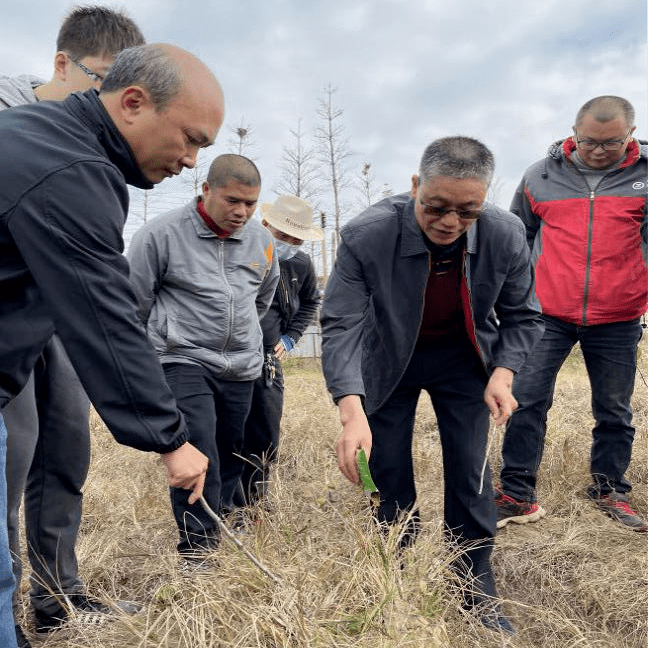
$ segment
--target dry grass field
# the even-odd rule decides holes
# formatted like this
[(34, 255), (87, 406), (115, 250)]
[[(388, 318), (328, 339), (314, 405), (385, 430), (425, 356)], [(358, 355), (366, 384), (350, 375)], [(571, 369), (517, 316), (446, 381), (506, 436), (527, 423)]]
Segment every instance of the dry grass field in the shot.
[[(270, 489), (276, 509), (271, 515), (259, 512), (260, 520), (241, 541), (281, 580), (280, 585), (266, 577), (224, 538), (210, 569), (188, 577), (180, 574), (175, 553), (176, 534), (170, 511), (162, 469), (155, 457), (117, 446), (97, 417), (93, 418), (94, 437), (92, 470), (86, 487), (85, 514), (79, 545), (81, 571), (90, 591), (107, 599), (123, 598), (143, 603), (143, 611), (97, 628), (69, 627), (33, 644), (45, 648), (253, 648), (388, 648), (467, 648), (509, 646), (528, 648), (645, 648), (648, 642), (647, 621), (646, 536), (622, 528), (595, 510), (582, 492), (587, 484), (591, 421), (588, 383), (578, 353), (572, 354), (560, 375), (540, 477), (539, 498), (549, 513), (539, 524), (509, 525), (498, 535), (494, 563), (506, 610), (519, 632), (511, 640), (486, 630), (461, 611), (445, 576), (449, 558), (441, 541), (442, 493), (440, 451), (434, 415), (427, 401), (422, 399), (415, 434), (415, 462), (424, 530), (417, 543), (405, 556), (403, 569), (394, 556), (395, 538), (381, 539), (373, 530), (362, 491), (346, 482), (337, 469), (332, 446), (339, 433), (337, 412), (328, 397), (319, 368), (313, 361), (290, 361), (286, 369), (286, 397), (281, 458)], [(637, 434), (629, 477), (634, 485), (633, 504), (644, 516), (648, 508), (646, 434), (648, 416), (645, 351), (643, 344), (642, 375), (637, 376), (634, 405)], [(496, 430), (491, 452), (492, 469), (498, 471), (501, 430)]]

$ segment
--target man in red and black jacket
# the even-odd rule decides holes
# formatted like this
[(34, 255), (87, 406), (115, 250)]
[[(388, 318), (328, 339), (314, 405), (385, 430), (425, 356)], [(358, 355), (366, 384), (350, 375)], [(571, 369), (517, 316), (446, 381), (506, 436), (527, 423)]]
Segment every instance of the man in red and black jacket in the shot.
[(646, 210), (647, 146), (633, 138), (635, 110), (627, 100), (613, 96), (601, 96), (590, 100), (578, 111), (573, 136), (553, 145), (546, 158), (527, 169), (510, 207), (524, 222), (536, 272), (536, 292), (542, 306), (546, 332), (514, 380), (514, 394), (520, 406), (508, 425), (502, 448), (501, 488), (497, 498), (499, 529), (509, 522), (522, 523), (539, 520), (546, 513), (535, 501), (536, 476), (543, 452), (547, 413), (551, 406), (557, 373), (574, 345), (580, 342), (591, 385), (593, 415), (595, 419), (591, 457), (592, 482), (587, 489), (587, 496), (612, 518), (637, 531), (648, 532), (648, 525), (628, 506), (631, 485), (624, 476), (630, 462), (634, 433), (630, 401), (634, 385), (638, 341), (641, 335), (640, 317), (648, 308), (648, 274), (646, 266), (647, 222)]

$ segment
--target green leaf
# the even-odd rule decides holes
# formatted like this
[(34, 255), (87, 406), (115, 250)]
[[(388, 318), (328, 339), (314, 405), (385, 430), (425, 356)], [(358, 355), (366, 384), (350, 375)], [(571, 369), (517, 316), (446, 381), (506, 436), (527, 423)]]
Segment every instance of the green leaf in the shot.
[(364, 449), (358, 449), (356, 453), (356, 461), (361, 481), (364, 488), (372, 493), (377, 492), (378, 489), (372, 479), (366, 455)]

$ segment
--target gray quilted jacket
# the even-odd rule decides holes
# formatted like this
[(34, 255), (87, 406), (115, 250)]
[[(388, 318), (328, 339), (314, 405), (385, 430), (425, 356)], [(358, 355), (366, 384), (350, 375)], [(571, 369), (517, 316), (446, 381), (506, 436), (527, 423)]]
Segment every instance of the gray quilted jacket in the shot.
[(227, 239), (220, 239), (205, 224), (196, 209), (196, 199), (184, 206), (160, 216), (147, 223), (134, 235), (127, 254), (130, 265), (130, 275), (139, 303), (139, 315), (162, 363), (180, 362), (203, 365), (221, 379), (239, 381), (255, 379), (261, 372), (263, 358), (260, 319), (270, 306), (279, 277), (278, 263), (273, 250), (272, 235), (254, 218)]

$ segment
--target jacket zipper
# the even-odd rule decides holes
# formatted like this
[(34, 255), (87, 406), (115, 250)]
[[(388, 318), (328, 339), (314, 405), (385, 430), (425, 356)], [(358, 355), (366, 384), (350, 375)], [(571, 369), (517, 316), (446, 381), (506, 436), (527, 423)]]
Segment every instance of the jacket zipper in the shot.
[(228, 328), (227, 337), (223, 351), (223, 357), (226, 362), (226, 371), (229, 371), (231, 364), (227, 351), (231, 340), (232, 334), (234, 317), (233, 308), (233, 292), (229, 283), (226, 279), (227, 276), (225, 270), (225, 241), (218, 238), (220, 259), (221, 272), (224, 282), (228, 289)]
[(284, 273), (280, 271), (280, 282), (285, 298), (285, 304), (286, 314), (289, 310), (289, 303), (290, 305), (289, 295), (285, 280)]
[(587, 325), (587, 308), (590, 290), (589, 286), (592, 252), (593, 224), (595, 191), (591, 190), (589, 193), (589, 206), (590, 204), (589, 214), (588, 235), (586, 265), (584, 289), (583, 301), (582, 320), (583, 325)]
[(595, 190), (592, 190), (585, 176), (575, 164), (572, 162), (575, 172), (582, 178), (589, 196), (589, 215), (588, 232), (587, 249), (586, 266), (583, 296), (582, 321), (582, 325), (587, 325), (587, 311), (590, 289), (589, 285), (592, 253), (593, 226), (594, 210), (594, 203), (596, 191), (606, 179), (618, 173), (622, 169), (616, 169), (602, 176), (596, 186)]

